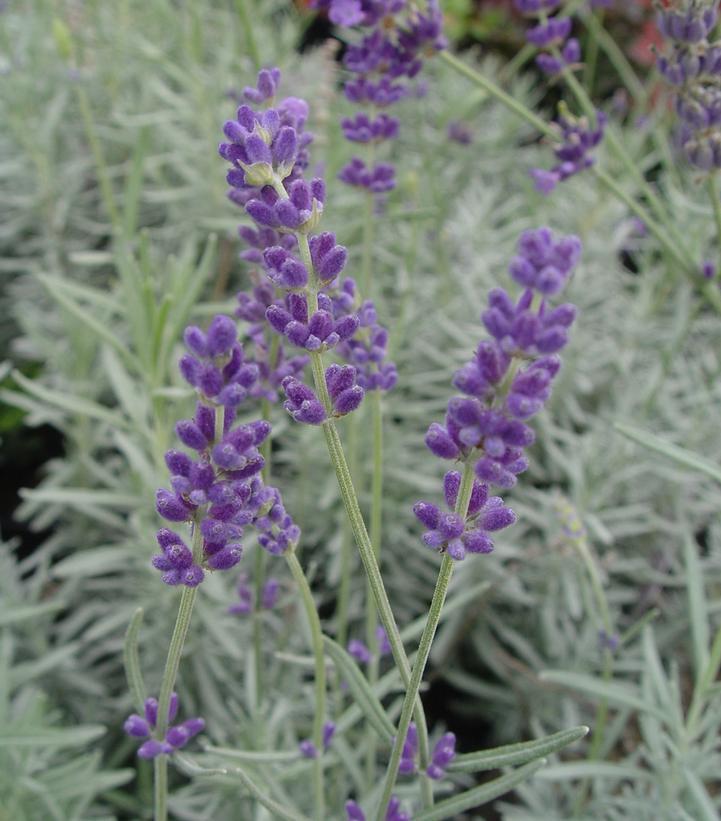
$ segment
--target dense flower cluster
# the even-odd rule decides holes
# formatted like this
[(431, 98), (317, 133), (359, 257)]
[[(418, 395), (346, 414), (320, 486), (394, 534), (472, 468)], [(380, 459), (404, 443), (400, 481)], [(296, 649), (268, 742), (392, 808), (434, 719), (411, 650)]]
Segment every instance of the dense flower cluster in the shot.
[(157, 539), (161, 552), (153, 556), (153, 565), (162, 572), (162, 581), (171, 585), (197, 586), (203, 579), (205, 570), (225, 570), (237, 565), (242, 553), (241, 540), (246, 527), (253, 526), (258, 533), (258, 542), (270, 553), (279, 554), (293, 546), (301, 533), (285, 510), (278, 490), (264, 485), (259, 475), (265, 463), (258, 449), (270, 432), (270, 425), (262, 420), (234, 425), (236, 408), (258, 377), (258, 365), (245, 363), (233, 319), (220, 315), (213, 319), (206, 333), (194, 326), (187, 328), (184, 336), (189, 352), (180, 361), (180, 372), (199, 395), (194, 418), (177, 422), (176, 433), (182, 444), (197, 453), (194, 459), (185, 451), (173, 449), (166, 452), (165, 461), (171, 475), (171, 489), (159, 489), (156, 495), (156, 510), (167, 521), (192, 523), (194, 547), (190, 549), (178, 534), (166, 528), (158, 530)]
[(489, 485), (508, 489), (516, 484), (516, 476), (529, 466), (523, 450), (534, 442), (534, 431), (524, 422), (540, 411), (550, 395), (551, 384), (561, 365), (557, 353), (568, 341), (568, 330), (575, 317), (575, 308), (568, 304), (551, 308), (546, 299), (562, 290), (580, 256), (581, 242), (574, 236), (556, 238), (548, 227), (523, 233), (509, 267), (512, 278), (525, 288), (517, 303), (502, 289), (494, 289), (489, 296), (489, 306), (481, 318), (492, 339), (481, 342), (473, 359), (456, 372), (452, 384), (465, 395), (450, 399), (444, 424), (432, 423), (426, 435), (426, 445), (439, 458), (460, 460), (473, 467), (476, 477), (468, 489), (467, 504), (463, 510), (456, 509), (462, 481), (461, 474), (452, 470), (445, 475), (444, 489), (448, 512), (429, 502), (417, 502), (413, 512), (426, 528), (423, 542), (459, 561), (468, 553), (488, 553), (494, 546), (488, 534), (511, 525), (516, 517), (499, 496), (490, 496)]
[[(124, 724), (124, 730), (128, 736), (139, 739), (147, 739), (139, 748), (137, 753), (140, 758), (151, 759), (161, 755), (169, 755), (186, 745), (188, 741), (203, 730), (206, 722), (201, 718), (191, 718), (179, 724), (170, 726), (166, 732), (163, 740), (151, 737), (157, 725), (158, 701), (154, 698), (147, 698), (144, 704), (144, 717), (133, 713), (127, 718)], [(168, 715), (168, 722), (172, 724), (178, 712), (179, 702), (177, 694), (173, 692), (170, 701)]]
[[(345, 82), (344, 90), (347, 100), (369, 108), (343, 120), (341, 124), (346, 138), (354, 143), (375, 144), (395, 138), (398, 132), (398, 120), (382, 110), (398, 102), (410, 93), (406, 81), (415, 77), (421, 69), (423, 54), (447, 47), (442, 31), (442, 16), (437, 0), (424, 3), (422, 9), (406, 0), (311, 0), (311, 7), (327, 11), (330, 20), (338, 25), (361, 28), (362, 38), (348, 46), (344, 55), (344, 66), (353, 76)], [(384, 162), (367, 163), (355, 155), (340, 172), (339, 178), (350, 185), (364, 188), (375, 195), (395, 188), (395, 170), (391, 164)]]
[(558, 183), (583, 171), (595, 163), (591, 153), (602, 141), (607, 121), (605, 113), (599, 110), (595, 115), (595, 123), (591, 123), (587, 117), (574, 117), (562, 106), (561, 112), (553, 127), (557, 135), (558, 143), (554, 149), (555, 158), (559, 161), (550, 169), (532, 169), (531, 173), (538, 191), (546, 195), (554, 190)]
[[(356, 409), (363, 399), (365, 378), (359, 378), (355, 365), (332, 366), (325, 371), (329, 403), (328, 408), (301, 379), (308, 356), (289, 356), (284, 349), (284, 342), (313, 354), (344, 345), (342, 356), (364, 344), (368, 333), (365, 328), (359, 340), (354, 339), (361, 325), (353, 299), (342, 298), (344, 293), (338, 282), (347, 260), (347, 253), (330, 232), (317, 232), (325, 198), (325, 185), (319, 177), (308, 183), (303, 177), (312, 135), (304, 130), (308, 110), (306, 102), (297, 98), (287, 98), (272, 108), (281, 76), (277, 68), (259, 72), (256, 88), (246, 89), (245, 96), (251, 102), (267, 103), (272, 106), (259, 111), (241, 104), (235, 120), (226, 122), (224, 132), (230, 142), (222, 143), (218, 152), (234, 166), (227, 175), (233, 201), (243, 205), (257, 228), (241, 227), (240, 234), (250, 247), (242, 253), (245, 259), (263, 267), (266, 279), (256, 283), (252, 291), (239, 294), (238, 316), (250, 323), (248, 334), (253, 344), (258, 387), (249, 391), (275, 402), (280, 386), (286, 394), (285, 408), (297, 422), (320, 425), (329, 415), (342, 416)], [(274, 342), (266, 331), (282, 338)], [(355, 124), (362, 131), (363, 121)]]
[(717, 0), (706, 4), (684, 0), (659, 13), (659, 29), (671, 44), (670, 54), (658, 57), (658, 68), (668, 82), (677, 89), (675, 107), (681, 123), (680, 142), (689, 161), (695, 166), (705, 171), (721, 167), (721, 89), (719, 85), (721, 74), (721, 42), (710, 43), (708, 39), (716, 23), (718, 12)]
[(570, 37), (572, 26), (572, 18), (557, 15), (551, 16), (561, 4), (560, 0), (515, 0), (515, 8), (525, 15), (539, 18), (538, 22), (526, 32), (527, 42), (543, 50), (536, 56), (536, 63), (545, 74), (555, 75), (567, 67), (578, 63), (582, 57), (579, 41), (575, 38)]

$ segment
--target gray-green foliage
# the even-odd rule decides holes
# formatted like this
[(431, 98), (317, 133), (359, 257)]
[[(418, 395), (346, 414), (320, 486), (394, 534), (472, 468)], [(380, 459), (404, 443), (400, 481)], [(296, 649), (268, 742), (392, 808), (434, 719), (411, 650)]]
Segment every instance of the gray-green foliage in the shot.
[[(389, 326), (401, 384), (386, 400), (384, 575), (401, 628), (425, 613), (437, 571), (437, 556), (422, 548), (409, 506), (418, 498), (438, 499), (443, 467), (421, 445), (425, 427), (443, 414), (451, 374), (483, 336), (478, 317), (490, 287), (508, 284), (506, 266), (519, 231), (545, 223), (583, 237), (585, 259), (566, 296), (582, 309), (550, 407), (538, 421), (531, 468), (511, 497), (520, 520), (490, 557), (467, 561), (459, 568), (431, 658), (431, 679), (451, 686), (446, 720), (483, 722), (487, 733), (473, 748), (508, 743), (594, 722), (597, 705), (608, 699), (610, 718), (598, 761), (584, 760), (581, 746), (515, 789), (515, 800), (496, 804), (507, 819), (568, 818), (585, 790), (582, 818), (713, 818), (718, 813), (717, 692), (703, 677), (719, 613), (719, 487), (712, 477), (620, 435), (614, 423), (626, 423), (721, 465), (721, 447), (713, 410), (719, 402), (719, 324), (687, 281), (659, 255), (652, 240), (635, 237), (627, 213), (586, 174), (567, 183), (547, 202), (533, 192), (527, 169), (550, 158), (515, 117), (438, 64), (430, 71), (428, 96), (404, 103), (402, 136), (395, 149), (400, 181), (375, 232), (380, 321)], [(40, 485), (25, 492), (18, 517), (51, 534), (31, 558), (18, 562), (5, 544), (0, 592), (1, 805), (19, 819), (143, 816), (150, 804), (147, 768), (128, 786), (134, 747), (119, 732), (131, 705), (122, 670), (123, 633), (136, 607), (144, 607), (139, 656), (150, 693), (157, 691), (177, 601), (149, 566), (154, 531), (153, 492), (165, 480), (162, 454), (192, 400), (174, 372), (181, 328), (231, 306), (233, 292), (245, 282), (233, 233), (241, 214), (224, 198), (223, 164), (214, 153), (221, 125), (236, 106), (225, 94), (251, 81), (255, 69), (246, 51), (236, 4), (124, 3), (34, 4), (34, 14), (3, 13), (0, 172), (7, 214), (0, 229), (7, 356), (17, 370), (3, 382), (2, 400), (26, 411), (26, 425), (51, 424), (63, 433), (65, 456), (47, 463)], [(226, 615), (233, 583), (217, 575), (204, 582), (178, 682), (184, 715), (204, 715), (215, 751), (184, 758), (171, 806), (181, 819), (265, 817), (246, 780), (283, 806), (310, 804), (309, 763), (295, 757), (298, 740), (308, 735), (313, 710), (310, 653), (290, 580), (274, 568), (285, 581), (279, 609), (262, 615), (264, 682), (256, 682), (252, 623)], [(348, 150), (338, 135), (337, 115), (345, 109), (328, 55), (293, 53), (299, 25), (284, 3), (263, 3), (254, 27), (263, 63), (282, 65), (285, 93), (308, 96), (313, 106), (314, 161), (325, 162), (330, 191), (324, 222), (356, 256), (361, 230), (357, 196), (332, 181)], [(304, 531), (300, 552), (325, 617), (331, 613), (339, 580), (342, 510), (318, 431), (292, 425), (275, 409), (274, 479)], [(597, 632), (603, 625), (585, 567), (565, 535), (555, 505), (559, 493), (572, 503), (599, 567), (615, 631), (624, 634), (656, 607), (654, 624), (632, 634), (614, 657), (612, 683), (604, 682)], [(363, 795), (365, 761), (351, 735), (364, 715), (335, 692), (332, 713), (340, 725), (330, 761), (337, 809), (348, 794)], [(662, 171), (659, 182), (684, 236), (701, 260), (712, 248), (710, 211), (695, 188)], [(398, 716), (400, 681), (391, 671), (377, 689), (392, 721)], [(631, 128), (623, 135), (634, 154), (655, 163), (647, 132)], [(475, 130), (470, 148), (447, 142), (445, 127), (462, 118)], [(352, 635), (362, 637), (364, 585), (356, 583), (351, 595)], [(359, 485), (367, 497), (370, 456), (359, 448)], [(619, 249), (631, 247), (639, 275), (619, 265)], [(513, 93), (533, 106), (536, 92), (520, 79)], [(73, 58), (59, 54), (59, 30), (70, 36)], [(37, 380), (21, 373), (30, 360), (43, 363)], [(106, 167), (98, 169), (92, 139), (100, 146)], [(218, 750), (251, 751), (244, 762)], [(83, 119), (83, 99), (92, 115), (91, 128)], [(256, 751), (281, 751), (270, 762)], [(97, 182), (106, 176), (111, 200)]]

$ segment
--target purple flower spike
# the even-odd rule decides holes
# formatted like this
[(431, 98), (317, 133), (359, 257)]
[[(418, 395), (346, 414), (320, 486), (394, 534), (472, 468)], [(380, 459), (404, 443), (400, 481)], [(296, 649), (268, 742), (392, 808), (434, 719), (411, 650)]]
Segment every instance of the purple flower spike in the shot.
[(147, 698), (144, 705), (145, 719), (135, 714), (128, 717), (124, 724), (124, 731), (133, 738), (148, 738), (138, 749), (138, 756), (145, 759), (151, 759), (161, 755), (170, 755), (177, 749), (184, 746), (194, 736), (204, 729), (205, 723), (202, 718), (193, 718), (173, 727), (172, 723), (177, 714), (179, 704), (177, 693), (172, 693), (169, 705), (168, 718), (170, 725), (163, 740), (148, 737), (155, 728), (157, 721), (158, 701), (154, 698)]
[[(512, 277), (525, 288), (515, 303), (503, 288), (492, 289), (482, 320), (492, 340), (481, 342), (474, 358), (455, 373), (452, 384), (467, 395), (449, 399), (444, 425), (433, 423), (426, 434), (426, 445), (438, 458), (463, 460), (475, 473), (464, 516), (455, 511), (462, 480), (459, 471), (449, 471), (444, 477), (444, 494), (450, 513), (427, 501), (417, 502), (412, 511), (425, 528), (423, 543), (459, 562), (469, 553), (490, 553), (494, 547), (490, 534), (514, 524), (516, 516), (500, 497), (489, 495), (490, 484), (507, 489), (515, 485), (517, 476), (529, 467), (524, 450), (534, 442), (534, 431), (523, 422), (539, 412), (550, 397), (552, 381), (560, 369), (560, 358), (554, 354), (568, 342), (568, 331), (576, 316), (576, 307), (566, 303), (552, 308), (546, 298), (560, 291), (580, 258), (581, 243), (576, 236), (555, 237), (548, 227), (522, 233), (516, 255), (509, 268)], [(536, 308), (533, 289), (542, 296)], [(439, 769), (431, 769), (431, 777), (441, 777)]]

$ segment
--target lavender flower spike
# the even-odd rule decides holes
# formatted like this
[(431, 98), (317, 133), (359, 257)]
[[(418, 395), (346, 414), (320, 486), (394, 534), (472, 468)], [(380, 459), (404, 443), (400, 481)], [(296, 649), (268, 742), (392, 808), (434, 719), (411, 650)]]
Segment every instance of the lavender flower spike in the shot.
[(551, 384), (561, 365), (557, 354), (568, 342), (568, 331), (575, 318), (575, 307), (569, 304), (551, 307), (547, 300), (562, 291), (580, 257), (581, 246), (577, 236), (556, 237), (547, 227), (525, 232), (518, 241), (518, 253), (509, 267), (512, 277), (525, 288), (516, 304), (503, 289), (497, 288), (490, 292), (488, 308), (481, 318), (492, 339), (481, 341), (474, 358), (455, 373), (452, 384), (466, 395), (450, 398), (444, 424), (432, 423), (426, 435), (426, 445), (439, 459), (461, 459), (475, 471), (465, 511), (455, 512), (462, 478), (456, 470), (445, 473), (444, 490), (448, 512), (428, 501), (417, 502), (412, 511), (426, 529), (422, 539), (427, 546), (459, 561), (469, 553), (489, 553), (493, 548), (492, 533), (514, 524), (516, 516), (500, 497), (490, 495), (489, 485), (510, 489), (529, 464), (523, 450), (534, 442), (534, 433), (524, 422), (540, 411), (551, 394)]
[[(147, 739), (139, 748), (137, 753), (140, 758), (151, 759), (161, 755), (170, 755), (186, 745), (188, 741), (204, 729), (205, 723), (202, 718), (191, 718), (179, 724), (170, 726), (163, 740), (152, 737), (157, 721), (158, 701), (154, 698), (149, 698), (145, 700), (143, 717), (136, 714), (130, 715), (124, 724), (124, 730), (130, 737)], [(179, 703), (177, 694), (172, 692), (168, 714), (168, 721), (172, 723), (177, 714)]]

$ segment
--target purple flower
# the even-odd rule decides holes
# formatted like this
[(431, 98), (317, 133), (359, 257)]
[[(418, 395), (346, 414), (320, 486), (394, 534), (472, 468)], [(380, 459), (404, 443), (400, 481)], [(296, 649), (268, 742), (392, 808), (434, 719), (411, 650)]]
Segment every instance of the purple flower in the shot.
[(253, 611), (253, 590), (249, 587), (247, 574), (242, 573), (239, 577), (236, 589), (239, 601), (233, 604), (228, 607), (228, 613), (235, 615), (247, 615)]
[[(487, 553), (493, 551), (493, 542), (488, 533), (502, 529), (514, 523), (516, 517), (512, 510), (504, 505), (501, 497), (489, 497), (487, 485), (475, 480), (467, 513), (465, 518), (456, 512), (444, 513), (436, 505), (426, 502), (417, 502), (413, 509), (415, 515), (427, 529), (422, 538), (426, 545), (441, 552), (447, 552), (454, 560), (461, 560), (469, 553)], [(454, 507), (460, 483), (460, 474), (456, 472), (448, 472), (444, 482), (448, 507)]]
[(282, 383), (282, 387), (287, 397), (283, 407), (288, 411), (295, 421), (313, 425), (320, 425), (326, 418), (326, 412), (313, 390), (292, 376), (287, 376)]
[(392, 650), (390, 643), (385, 630), (380, 624), (376, 629), (375, 633), (378, 646), (379, 655), (383, 657), (391, 654)]
[(336, 726), (334, 722), (329, 721), (324, 723), (322, 733), (322, 737), (323, 751), (327, 750), (334, 736), (336, 730)]
[[(396, 795), (391, 797), (385, 817), (386, 821), (411, 821), (411, 817), (400, 809), (400, 802)], [(349, 800), (345, 805), (347, 821), (366, 821), (366, 817), (361, 808), (355, 801)]]
[[(180, 421), (176, 426), (176, 433), (183, 444), (194, 451), (193, 457), (175, 448), (166, 453), (166, 463), (170, 472), (170, 490), (162, 488), (156, 494), (156, 509), (160, 515), (172, 522), (190, 522), (201, 534), (200, 546), (192, 551), (178, 534), (165, 528), (158, 531), (157, 538), (161, 551), (151, 560), (165, 584), (195, 587), (203, 580), (205, 571), (227, 570), (235, 566), (242, 558), (242, 541), (246, 527), (256, 528), (260, 545), (272, 553), (281, 553), (297, 542), (300, 532), (284, 509), (278, 491), (264, 485), (258, 475), (265, 463), (258, 449), (270, 433), (270, 424), (263, 419), (235, 425), (235, 408), (257, 381), (258, 364), (245, 362), (242, 348), (236, 338), (235, 322), (228, 317), (216, 316), (205, 333), (194, 325), (187, 329), (184, 338), (198, 369), (215, 368), (222, 382), (214, 401), (225, 409), (208, 405), (209, 387), (199, 380), (201, 399), (197, 404), (193, 419)], [(229, 608), (234, 613), (244, 612), (247, 597), (239, 586), (240, 604)], [(233, 389), (244, 394), (237, 401), (227, 398)], [(220, 412), (223, 416), (222, 431), (218, 424)]]
[(261, 594), (261, 607), (268, 610), (273, 609), (277, 602), (280, 591), (280, 582), (275, 577), (269, 577), (262, 587)]
[[(575, 317), (575, 307), (569, 304), (551, 307), (546, 298), (559, 292), (564, 286), (580, 256), (580, 241), (574, 236), (556, 238), (547, 227), (523, 233), (518, 244), (518, 252), (509, 269), (514, 279), (526, 287), (516, 304), (502, 288), (493, 289), (489, 296), (489, 307), (481, 316), (491, 339), (480, 342), (473, 359), (455, 373), (452, 384), (466, 395), (449, 399), (444, 425), (436, 422), (430, 425), (424, 442), (432, 453), (442, 459), (461, 459), (474, 469), (476, 478), (471, 486), (467, 511), (459, 513), (455, 510), (462, 474), (452, 470), (445, 475), (444, 488), (448, 513), (431, 502), (419, 501), (412, 510), (426, 528), (422, 541), (428, 546), (460, 561), (469, 553), (489, 553), (494, 547), (489, 534), (514, 524), (516, 516), (499, 496), (489, 496), (489, 484), (510, 489), (529, 464), (523, 451), (534, 442), (534, 432), (524, 422), (541, 410), (551, 393), (551, 384), (560, 367), (560, 359), (555, 355), (567, 342), (569, 328)], [(542, 296), (534, 309), (534, 289)]]
[(590, 153), (602, 140), (607, 120), (606, 115), (599, 110), (596, 114), (596, 123), (592, 126), (586, 117), (576, 118), (567, 113), (560, 116), (554, 125), (558, 136), (558, 145), (553, 149), (558, 162), (551, 170), (532, 169), (530, 173), (539, 192), (548, 195), (558, 183), (584, 170), (594, 164), (595, 160)]
[(349, 654), (359, 662), (365, 664), (369, 663), (372, 657), (370, 651), (364, 643), (357, 639), (353, 639), (349, 641), (347, 648)]
[(456, 738), (454, 734), (449, 732), (443, 735), (435, 745), (432, 754), (432, 759), (426, 771), (427, 775), (434, 780), (440, 780), (445, 774), (445, 769), (455, 756), (455, 748)]
[(364, 390), (357, 382), (357, 371), (352, 365), (340, 365), (333, 363), (325, 370), (325, 377), (335, 416), (343, 416), (357, 409), (361, 403), (364, 396)]
[(158, 701), (154, 698), (146, 699), (144, 706), (144, 717), (134, 714), (130, 715), (124, 724), (124, 732), (134, 738), (143, 738), (147, 739), (138, 749), (138, 756), (147, 759), (152, 759), (162, 754), (169, 755), (187, 744), (189, 740), (204, 729), (205, 723), (202, 718), (193, 718), (176, 725), (171, 725), (177, 714), (179, 703), (177, 693), (172, 693), (168, 713), (168, 721), (170, 725), (163, 740), (151, 737), (157, 723)]
[(415, 758), (418, 752), (418, 737), (415, 723), (411, 721), (403, 746), (398, 771), (402, 774), (414, 774), (416, 771), (416, 765)]
[(473, 133), (469, 126), (459, 121), (453, 121), (448, 124), (447, 133), (449, 139), (462, 145), (469, 145), (473, 139)]
[(299, 743), (299, 750), (302, 757), (310, 759), (314, 759), (318, 757), (318, 752), (316, 746), (311, 740), (307, 739), (303, 740)]
[(343, 167), (337, 178), (349, 185), (368, 189), (372, 193), (384, 193), (391, 190), (395, 187), (395, 168), (389, 163), (379, 163), (369, 169), (359, 157), (353, 157), (350, 162)]
[(721, 73), (721, 46), (717, 43), (709, 43), (708, 38), (715, 25), (718, 10), (716, 2), (710, 7), (694, 4), (682, 10), (668, 9), (659, 13), (659, 29), (670, 42), (671, 53), (658, 56), (658, 68), (665, 78), (676, 90), (675, 107), (680, 123), (678, 140), (689, 162), (704, 172), (721, 167), (721, 98), (718, 91), (718, 80)]

